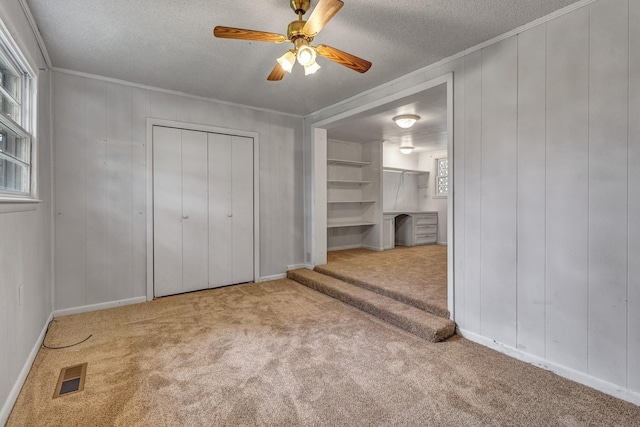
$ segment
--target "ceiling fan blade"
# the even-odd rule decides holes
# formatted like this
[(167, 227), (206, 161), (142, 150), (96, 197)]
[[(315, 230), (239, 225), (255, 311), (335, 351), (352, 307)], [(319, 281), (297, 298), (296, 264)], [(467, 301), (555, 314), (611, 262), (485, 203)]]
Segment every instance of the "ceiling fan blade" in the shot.
[(329, 46), (325, 45), (318, 45), (316, 49), (317, 54), (327, 58), (339, 64), (364, 74), (372, 65), (372, 63), (363, 59)]
[(285, 75), (286, 75), (286, 71), (277, 63), (271, 72), (267, 79), (269, 81), (277, 81), (282, 80)]
[(273, 33), (229, 27), (221, 26), (215, 26), (213, 33), (215, 37), (222, 38), (243, 40), (258, 41), (279, 43), (287, 41), (287, 37), (281, 34)]
[(345, 4), (340, 0), (320, 0), (318, 4), (315, 7), (311, 15), (302, 30), (305, 35), (312, 37), (319, 33), (322, 29), (343, 6)]

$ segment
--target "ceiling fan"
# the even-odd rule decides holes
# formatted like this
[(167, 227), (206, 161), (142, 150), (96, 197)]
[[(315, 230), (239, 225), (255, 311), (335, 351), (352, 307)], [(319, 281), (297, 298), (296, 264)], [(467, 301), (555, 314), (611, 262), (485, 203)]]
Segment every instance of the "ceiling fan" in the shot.
[(337, 12), (341, 9), (344, 4), (341, 0), (320, 0), (314, 9), (308, 20), (302, 20), (303, 15), (310, 9), (310, 0), (290, 0), (290, 6), (298, 16), (297, 20), (293, 21), (288, 25), (287, 36), (275, 33), (220, 26), (215, 27), (213, 33), (215, 37), (221, 38), (278, 43), (289, 42), (293, 43), (293, 48), (277, 59), (277, 63), (268, 77), (268, 81), (279, 81), (284, 77), (286, 72), (291, 72), (296, 60), (304, 67), (306, 75), (315, 73), (320, 67), (316, 61), (317, 54), (332, 61), (361, 73), (365, 72), (372, 66), (371, 62), (365, 60), (327, 45), (312, 46), (311, 43), (315, 37)]

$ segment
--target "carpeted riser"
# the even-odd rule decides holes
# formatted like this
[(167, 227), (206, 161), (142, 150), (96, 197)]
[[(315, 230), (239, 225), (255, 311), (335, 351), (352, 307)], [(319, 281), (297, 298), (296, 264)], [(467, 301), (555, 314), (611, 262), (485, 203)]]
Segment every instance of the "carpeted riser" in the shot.
[[(366, 297), (355, 296), (334, 286), (324, 284), (321, 281), (306, 277), (303, 270), (301, 274), (296, 271), (289, 271), (288, 277), (306, 286), (330, 296), (377, 317), (393, 325), (431, 342), (438, 342), (448, 338), (455, 333), (455, 323), (447, 320), (440, 320), (438, 326), (429, 325), (424, 322), (418, 322), (404, 315), (403, 313), (387, 309), (368, 300)], [(407, 307), (407, 310), (414, 309), (413, 307)], [(346, 287), (350, 285), (345, 283)], [(369, 291), (361, 291), (364, 293)]]
[(449, 320), (450, 316), (450, 312), (435, 305), (423, 300), (411, 298), (406, 296), (361, 280), (338, 273), (324, 266), (316, 266), (313, 270), (318, 272), (352, 284), (402, 302), (444, 318)]

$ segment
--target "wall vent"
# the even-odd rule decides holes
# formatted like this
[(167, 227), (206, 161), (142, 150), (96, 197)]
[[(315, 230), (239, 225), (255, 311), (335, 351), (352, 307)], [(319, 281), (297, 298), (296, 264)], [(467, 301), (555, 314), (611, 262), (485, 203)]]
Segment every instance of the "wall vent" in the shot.
[(88, 363), (85, 363), (69, 367), (63, 368), (60, 373), (53, 398), (64, 396), (82, 391), (84, 388), (86, 373)]

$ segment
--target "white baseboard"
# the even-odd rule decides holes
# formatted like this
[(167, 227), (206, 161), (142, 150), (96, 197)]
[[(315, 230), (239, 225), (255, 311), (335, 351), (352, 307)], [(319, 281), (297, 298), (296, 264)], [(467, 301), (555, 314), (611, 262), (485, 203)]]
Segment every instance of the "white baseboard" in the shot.
[[(258, 284), (259, 283), (271, 281), (282, 279), (287, 277), (287, 273), (282, 273), (280, 274), (260, 277), (258, 280)], [(291, 265), (287, 266), (287, 271), (305, 268), (310, 268), (308, 264), (294, 264), (296, 265)]]
[(258, 283), (266, 282), (271, 281), (282, 279), (287, 277), (286, 273), (283, 273), (279, 274), (261, 277), (258, 279)]
[(508, 356), (512, 357), (556, 374), (560, 376), (579, 383), (615, 397), (632, 403), (636, 405), (640, 405), (640, 393), (608, 382), (564, 366), (555, 363), (534, 355), (529, 354), (520, 350), (485, 337), (472, 332), (457, 328), (457, 333), (467, 339), (495, 350)]
[(384, 251), (384, 248), (371, 246), (367, 245), (362, 245), (361, 247), (365, 249), (367, 249), (373, 251), (380, 251), (378, 252)]
[(329, 247), (328, 246), (327, 251), (335, 251), (340, 250), (355, 249), (364, 247), (360, 244), (355, 244), (357, 245), (349, 245), (343, 246)]
[(53, 313), (51, 313), (43, 326), (42, 330), (26, 360), (21, 371), (8, 396), (0, 412), (0, 425), (5, 425), (26, 379), (43, 341), (49, 324), (53, 318)]
[(140, 303), (147, 302), (146, 296), (137, 297), (128, 299), (95, 304), (89, 305), (70, 308), (66, 309), (56, 310), (53, 313), (53, 318), (69, 315), (100, 310), (112, 308), (122, 306)]

